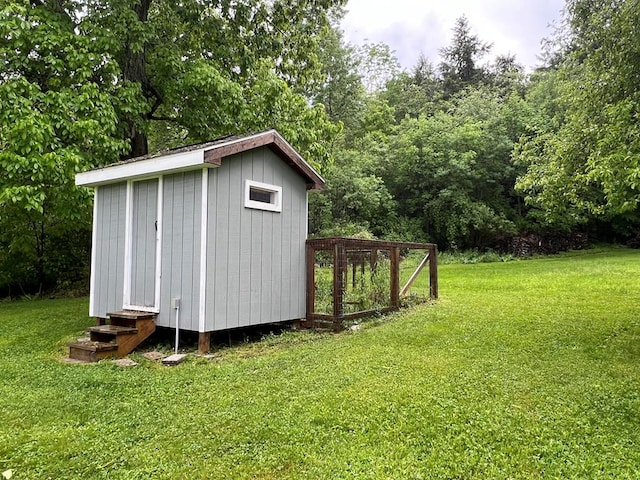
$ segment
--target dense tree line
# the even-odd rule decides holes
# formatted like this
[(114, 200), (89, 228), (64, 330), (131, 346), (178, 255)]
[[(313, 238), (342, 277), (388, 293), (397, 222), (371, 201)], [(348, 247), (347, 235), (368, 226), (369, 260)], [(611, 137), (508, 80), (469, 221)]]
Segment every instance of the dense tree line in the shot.
[[(494, 62), (482, 62), (492, 47), (474, 35), (466, 18), (462, 17), (456, 23), (451, 45), (442, 49), (437, 68), (422, 56), (411, 72), (398, 71), (386, 51), (381, 57), (378, 49), (361, 54), (342, 44), (333, 44), (333, 58), (342, 58), (341, 63), (355, 65), (370, 62), (369, 56), (378, 55), (380, 64), (390, 67), (377, 69), (385, 80), (381, 87), (372, 90), (357, 82), (351, 83), (350, 105), (343, 110), (333, 110), (333, 121), (342, 121), (345, 128), (333, 147), (333, 163), (324, 169), (329, 183), (326, 194), (312, 199), (314, 233), (321, 235), (339, 232), (437, 242), (443, 248), (483, 248), (500, 237), (540, 226), (528, 219), (523, 196), (514, 190), (516, 178), (526, 170), (512, 161), (513, 148), (533, 118), (533, 112), (525, 97), (529, 79), (513, 57), (498, 56)], [(327, 84), (320, 97), (331, 96), (332, 84)]]
[(590, 231), (613, 238), (633, 235), (638, 224), (637, 205), (640, 198), (640, 87), (640, 10), (637, 0), (567, 0), (564, 26), (547, 44), (541, 68), (527, 73), (512, 55), (486, 60), (493, 47), (477, 37), (465, 16), (453, 26), (451, 43), (440, 51), (439, 59), (420, 58), (408, 72), (401, 69), (394, 53), (385, 44), (348, 45), (339, 28), (345, 0), (300, 1), (274, 0), (6, 0), (0, 7), (0, 276), (0, 289), (38, 290), (86, 280), (90, 245), (91, 192), (72, 186), (75, 172), (168, 147), (275, 126), (327, 179), (326, 191), (311, 196), (310, 229), (313, 235), (357, 235), (436, 242), (444, 249), (486, 248), (509, 236), (528, 233)]
[[(312, 199), (314, 233), (321, 235), (339, 232), (437, 242), (443, 248), (486, 248), (505, 244), (504, 239), (514, 235), (586, 232), (605, 241), (626, 239), (637, 234), (640, 166), (639, 116), (640, 40), (640, 6), (637, 1), (568, 0), (564, 23), (547, 43), (541, 55), (542, 66), (528, 74), (513, 56), (498, 56), (492, 61), (485, 60), (493, 47), (477, 37), (465, 16), (456, 21), (450, 45), (442, 49), (436, 66), (424, 57), (409, 72), (398, 71), (391, 61), (387, 70), (379, 69), (386, 81), (373, 92), (364, 85), (351, 85), (351, 106), (343, 111), (333, 111), (334, 118), (346, 125), (333, 150), (334, 161), (324, 172), (328, 179), (327, 193)], [(333, 58), (347, 57), (352, 65), (371, 60), (342, 43)]]

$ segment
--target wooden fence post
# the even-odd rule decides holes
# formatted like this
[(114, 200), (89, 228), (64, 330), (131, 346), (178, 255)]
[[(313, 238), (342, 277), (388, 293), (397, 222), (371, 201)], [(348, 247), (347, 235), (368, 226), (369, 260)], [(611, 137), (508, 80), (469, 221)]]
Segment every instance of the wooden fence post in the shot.
[(438, 299), (438, 274), (437, 251), (437, 246), (433, 245), (429, 250), (429, 254), (430, 258), (429, 263), (430, 285), (430, 297), (434, 299)]
[(211, 339), (211, 332), (199, 332), (198, 343), (198, 354), (205, 354), (210, 351)]
[(338, 327), (344, 314), (343, 301), (344, 292), (346, 285), (346, 257), (344, 245), (337, 243), (334, 247), (334, 253), (333, 306), (333, 317), (334, 329), (338, 329)]
[(371, 250), (370, 259), (370, 265), (371, 275), (375, 274), (377, 267), (377, 262), (378, 250), (374, 248)]
[(392, 308), (399, 308), (400, 304), (400, 275), (399, 271), (400, 257), (400, 247), (390, 247), (390, 268), (391, 272), (390, 287), (390, 300)]

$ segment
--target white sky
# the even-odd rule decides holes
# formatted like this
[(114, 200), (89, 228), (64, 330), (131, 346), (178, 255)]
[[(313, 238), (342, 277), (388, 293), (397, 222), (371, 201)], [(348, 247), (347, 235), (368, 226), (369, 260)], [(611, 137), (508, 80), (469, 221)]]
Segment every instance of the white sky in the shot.
[(394, 51), (404, 69), (411, 69), (422, 52), (435, 67), (439, 62), (439, 49), (449, 45), (452, 37), (452, 29), (457, 18), (466, 14), (472, 32), (481, 40), (493, 44), (491, 55), (515, 54), (517, 62), (523, 64), (529, 71), (539, 63), (536, 57), (540, 52), (542, 39), (551, 36), (553, 31), (552, 24), (560, 25), (565, 0), (393, 0), (349, 0), (346, 8), (348, 12), (342, 23), (346, 41), (357, 46), (365, 42), (377, 43), (384, 42)]

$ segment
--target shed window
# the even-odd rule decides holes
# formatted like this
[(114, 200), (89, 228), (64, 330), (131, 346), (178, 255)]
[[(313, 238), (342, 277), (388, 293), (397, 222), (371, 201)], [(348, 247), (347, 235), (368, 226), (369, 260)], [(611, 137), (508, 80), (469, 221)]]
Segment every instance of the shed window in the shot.
[(282, 212), (282, 207), (281, 197), (282, 195), (282, 187), (258, 182), (251, 180), (245, 180), (245, 202), (244, 204), (246, 208), (258, 209), (276, 212)]
[(268, 191), (260, 190), (254, 187), (250, 187), (250, 200), (253, 201), (261, 202), (270, 204), (273, 203), (273, 198), (274, 192)]

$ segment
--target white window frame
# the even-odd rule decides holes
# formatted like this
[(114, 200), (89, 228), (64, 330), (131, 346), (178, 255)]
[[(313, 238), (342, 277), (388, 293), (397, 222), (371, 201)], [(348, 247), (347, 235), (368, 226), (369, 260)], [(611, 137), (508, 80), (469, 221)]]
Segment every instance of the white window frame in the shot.
[[(244, 208), (249, 208), (269, 211), (281, 213), (282, 211), (282, 187), (246, 179), (245, 182)], [(273, 194), (271, 203), (256, 201), (250, 199), (250, 193), (252, 188)]]

